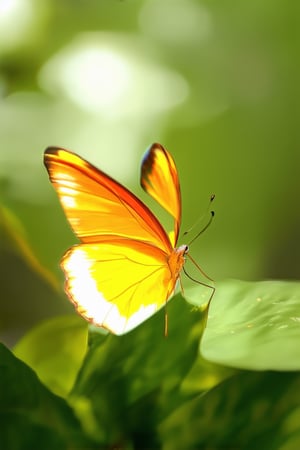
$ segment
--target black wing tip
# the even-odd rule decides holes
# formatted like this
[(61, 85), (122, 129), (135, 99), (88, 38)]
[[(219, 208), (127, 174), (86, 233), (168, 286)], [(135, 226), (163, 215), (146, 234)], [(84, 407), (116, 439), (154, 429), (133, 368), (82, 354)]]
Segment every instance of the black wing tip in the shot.
[(157, 142), (155, 142), (149, 146), (148, 150), (149, 152), (151, 151), (155, 151), (156, 149), (163, 150), (165, 151), (165, 147), (161, 144)]
[(145, 152), (142, 159), (142, 164), (146, 164), (148, 160), (153, 160), (155, 151), (158, 150), (165, 152), (166, 152), (166, 150), (163, 146), (163, 145), (157, 142), (155, 142), (149, 146)]
[(44, 154), (44, 155), (48, 155), (57, 154), (58, 152), (58, 151), (62, 150), (66, 151), (70, 152), (69, 151), (61, 147), (57, 146), (49, 146), (45, 149)]
[(55, 146), (50, 146), (45, 149), (44, 154), (43, 162), (47, 169), (48, 170), (50, 166), (53, 161), (59, 158), (59, 153), (60, 151), (64, 151), (69, 153), (73, 153), (61, 147)]
[(141, 169), (141, 176), (140, 183), (143, 188), (144, 188), (143, 178), (148, 176), (146, 175), (151, 172), (154, 161), (156, 158), (156, 151), (160, 151), (164, 153), (168, 159), (168, 153), (164, 146), (157, 142), (152, 143), (145, 152), (142, 158)]

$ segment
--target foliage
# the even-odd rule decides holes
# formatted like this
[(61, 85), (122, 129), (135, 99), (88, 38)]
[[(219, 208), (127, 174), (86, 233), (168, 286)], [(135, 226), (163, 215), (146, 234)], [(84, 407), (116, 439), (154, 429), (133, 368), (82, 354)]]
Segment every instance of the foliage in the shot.
[[(259, 316), (249, 300), (260, 292), (262, 302), (266, 292), (272, 292), (272, 287), (253, 283), (242, 285), (234, 281), (220, 284), (207, 321), (207, 310), (194, 307), (178, 295), (168, 304), (169, 336), (164, 338), (164, 311), (162, 310), (132, 332), (120, 337), (110, 335), (91, 328), (89, 332), (89, 343), (86, 353), (87, 327), (83, 320), (76, 316), (61, 317), (44, 323), (33, 330), (18, 343), (14, 351), (18, 358), (2, 345), (1, 350), (1, 437), (4, 448), (26, 449), (38, 442), (45, 442), (51, 448), (137, 448), (189, 449), (202, 448), (252, 448), (257, 445), (272, 449), (294, 449), (300, 442), (299, 417), (300, 377), (298, 372), (278, 373), (282, 370), (300, 370), (299, 345), (300, 329), (281, 327), (281, 322), (272, 324), (281, 331), (281, 347), (267, 316), (274, 317), (271, 307), (265, 306), (264, 320), (256, 320)], [(280, 303), (280, 315), (283, 324), (297, 315), (297, 306), (293, 298), (299, 290), (298, 284), (274, 283), (271, 305)], [(218, 322), (214, 315), (220, 299), (225, 303), (238, 302), (242, 288), (243, 298), (240, 306), (245, 310), (242, 318), (238, 308), (229, 307), (222, 313), (223, 321)], [(255, 334), (245, 325), (252, 322), (256, 329)], [(230, 369), (208, 361), (219, 360)], [(248, 371), (237, 370), (247, 362)], [(264, 371), (257, 372), (263, 361)], [(245, 341), (243, 332), (251, 334)], [(21, 430), (19, 434), (13, 433), (14, 429)]]

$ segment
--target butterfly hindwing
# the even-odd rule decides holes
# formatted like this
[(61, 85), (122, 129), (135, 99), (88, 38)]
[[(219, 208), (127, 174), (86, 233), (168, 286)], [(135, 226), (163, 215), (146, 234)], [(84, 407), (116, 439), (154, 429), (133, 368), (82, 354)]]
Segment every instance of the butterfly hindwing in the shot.
[(176, 280), (171, 276), (166, 257), (161, 250), (144, 243), (128, 240), (126, 242), (118, 240), (112, 240), (106, 243), (81, 244), (73, 247), (66, 253), (62, 261), (62, 267), (66, 275), (65, 289), (80, 314), (95, 325), (101, 326), (117, 334), (122, 334), (131, 330), (152, 315), (165, 304), (174, 290)]

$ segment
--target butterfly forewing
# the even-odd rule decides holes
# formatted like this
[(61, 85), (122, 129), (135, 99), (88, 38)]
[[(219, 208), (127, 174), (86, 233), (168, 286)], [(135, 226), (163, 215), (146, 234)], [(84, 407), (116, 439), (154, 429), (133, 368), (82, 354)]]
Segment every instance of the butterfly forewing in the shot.
[(74, 153), (62, 149), (50, 147), (45, 151), (45, 164), (49, 173), (50, 179), (56, 190), (71, 227), (81, 242), (97, 242), (103, 236), (115, 236), (134, 239), (151, 243), (165, 251), (169, 251), (171, 245), (168, 236), (154, 215), (136, 196), (110, 177)]
[(144, 190), (150, 195), (167, 211), (175, 218), (174, 237), (171, 245), (176, 246), (181, 220), (181, 199), (180, 188), (176, 166), (172, 156), (159, 144), (155, 143), (147, 151), (143, 159), (141, 170), (141, 184)]

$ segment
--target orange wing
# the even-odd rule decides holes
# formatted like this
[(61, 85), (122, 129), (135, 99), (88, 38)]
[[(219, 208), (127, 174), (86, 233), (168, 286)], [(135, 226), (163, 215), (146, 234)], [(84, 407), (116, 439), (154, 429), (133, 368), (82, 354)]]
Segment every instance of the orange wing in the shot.
[(51, 182), (56, 190), (65, 213), (73, 230), (81, 242), (88, 243), (109, 240), (111, 236), (130, 238), (151, 243), (166, 252), (170, 252), (172, 248), (169, 238), (160, 223), (146, 205), (140, 201), (137, 197), (123, 186), (79, 156), (66, 150), (53, 147), (49, 147), (45, 152), (44, 160)]
[[(165, 304), (173, 292), (184, 260), (184, 249), (174, 250), (167, 234), (151, 211), (133, 194), (124, 187), (77, 155), (66, 150), (52, 147), (45, 150), (45, 163), (51, 182), (56, 190), (71, 227), (81, 242), (67, 251), (62, 260), (61, 265), (66, 277), (65, 289), (67, 294), (82, 316), (93, 323), (106, 328), (116, 334), (124, 334), (145, 320)], [(157, 172), (157, 180), (161, 180), (160, 162), (154, 159), (152, 169), (150, 158), (146, 164), (151, 174), (151, 180)], [(160, 147), (158, 153), (165, 154), (167, 159), (168, 153)], [(180, 220), (177, 213), (177, 227)], [(166, 167), (163, 172), (169, 173)], [(176, 212), (176, 206), (171, 211)]]
[(171, 241), (173, 247), (176, 245), (181, 221), (181, 196), (178, 175), (174, 160), (170, 154), (159, 144), (155, 142), (149, 149), (144, 156), (141, 169), (141, 184), (144, 190), (150, 195), (167, 211), (175, 218), (174, 235)]

